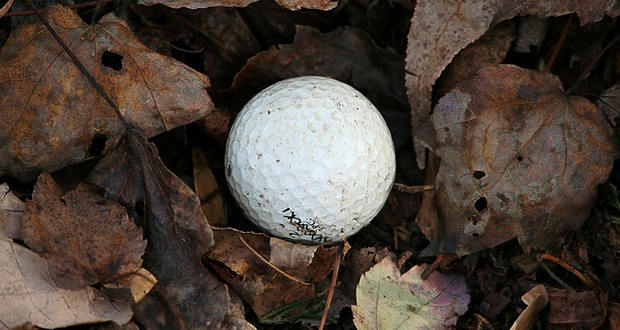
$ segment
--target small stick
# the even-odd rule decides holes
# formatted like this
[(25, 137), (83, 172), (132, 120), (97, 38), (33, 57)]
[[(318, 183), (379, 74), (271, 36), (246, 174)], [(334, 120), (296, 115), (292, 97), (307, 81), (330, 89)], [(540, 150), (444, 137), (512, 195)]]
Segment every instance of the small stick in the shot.
[(325, 326), (329, 310), (332, 302), (336, 284), (337, 282), (339, 270), (343, 254), (342, 246), (339, 246), (337, 255), (334, 261), (334, 266), (333, 270), (332, 277), (325, 305), (319, 326), (318, 330), (323, 330)]
[(427, 191), (432, 190), (434, 189), (434, 185), (411, 186), (400, 183), (394, 183), (393, 189), (398, 191), (407, 193), (411, 194), (415, 194)]
[(313, 285), (310, 283), (306, 282), (291, 275), (285, 272), (270, 262), (257, 251), (253, 248), (245, 241), (241, 235), (242, 234), (238, 234), (239, 238), (242, 243), (252, 252), (262, 261), (281, 274), (291, 280), (301, 284), (304, 285)]
[(594, 283), (593, 283), (588, 279), (579, 271), (571, 265), (560, 259), (550, 254), (544, 253), (539, 256), (540, 261), (541, 260), (547, 260), (555, 263), (561, 266), (572, 273), (588, 286), (592, 288), (595, 287)]
[(556, 44), (554, 45), (551, 56), (547, 65), (545, 69), (545, 72), (550, 72), (562, 47), (564, 43), (569, 30), (572, 24), (574, 17), (574, 15), (570, 15), (564, 26), (560, 36)]
[[(89, 1), (91, 2), (87, 2), (79, 4), (75, 4), (66, 6), (68, 8), (72, 9), (76, 9), (90, 7), (96, 6), (96, 5), (98, 1)], [(10, 12), (3, 16), (4, 17), (19, 16), (24, 16), (35, 15), (35, 11), (30, 11)], [(115, 0), (99, 0), (104, 3), (108, 3), (113, 1)]]
[(445, 255), (445, 254), (441, 253), (443, 254), (439, 254), (436, 259), (429, 267), (424, 270), (420, 277), (424, 280), (427, 280), (431, 273), (436, 270), (439, 266), (441, 262)]

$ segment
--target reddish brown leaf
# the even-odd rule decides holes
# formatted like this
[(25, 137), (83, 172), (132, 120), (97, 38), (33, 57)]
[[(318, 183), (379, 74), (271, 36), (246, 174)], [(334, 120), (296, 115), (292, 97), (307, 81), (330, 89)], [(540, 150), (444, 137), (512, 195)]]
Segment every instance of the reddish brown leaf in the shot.
[(90, 175), (88, 180), (105, 189), (110, 198), (118, 199), (137, 213), (143, 213), (142, 219), (144, 223), (145, 234), (149, 242), (144, 258), (146, 268), (154, 274), (159, 281), (156, 287), (161, 294), (169, 314), (174, 316), (173, 320), (168, 320), (167, 327), (186, 327), (192, 329), (220, 329), (230, 302), (227, 288), (205, 269), (201, 262), (200, 258), (213, 243), (213, 234), (200, 208), (200, 201), (188, 186), (163, 165), (155, 147), (138, 130), (130, 129), (125, 137), (113, 151), (104, 157)]
[(435, 198), (438, 204), (439, 216), (434, 222), (418, 218), (421, 229), (432, 241), (425, 254), (449, 253), (467, 254), (498, 245), (516, 236), (524, 249), (548, 247), (562, 239), (569, 232), (578, 229), (589, 214), (596, 197), (596, 186), (605, 181), (612, 167), (614, 149), (611, 140), (611, 130), (595, 106), (584, 98), (564, 95), (559, 79), (553, 75), (524, 69), (509, 65), (500, 65), (482, 69), (471, 79), (461, 84), (441, 99), (432, 117), (435, 134), (436, 153), (442, 160), (437, 177)]
[(23, 222), (23, 239), (33, 250), (49, 260), (54, 279), (60, 287), (74, 289), (101, 282), (108, 282), (140, 270), (146, 242), (142, 237), (142, 232), (129, 218), (124, 208), (115, 201), (107, 200), (96, 193), (93, 188), (83, 184), (66, 194), (48, 173), (43, 173), (36, 184), (32, 201), (27, 201)]
[(425, 160), (421, 143), (415, 139), (415, 135), (429, 117), (431, 110), (431, 95), (432, 87), (438, 77), (459, 51), (484, 34), (492, 25), (519, 15), (535, 15), (539, 17), (558, 16), (577, 12), (580, 17), (580, 23), (584, 24), (601, 20), (605, 14), (616, 17), (620, 12), (608, 0), (578, 0), (566, 1), (562, 0), (544, 1), (530, 0), (526, 1), (508, 0), (497, 1), (487, 0), (464, 1), (456, 0), (418, 0), (416, 4), (408, 37), (406, 65), (406, 86), (411, 108), (411, 123), (418, 164), (423, 169)]
[[(239, 292), (244, 300), (251, 304), (255, 313), (260, 317), (277, 308), (301, 299), (311, 297), (316, 295), (314, 283), (325, 280), (331, 270), (337, 247), (325, 248), (321, 246), (312, 246), (289, 242), (261, 234), (241, 232), (233, 229), (214, 228), (215, 245), (208, 255), (209, 259), (216, 261), (222, 264), (212, 263), (212, 265), (234, 290)], [(241, 241), (240, 236), (255, 252), (251, 250)], [(261, 260), (256, 253), (260, 254), (266, 260)], [(281, 273), (285, 273), (296, 279), (285, 276)]]
[(597, 294), (593, 291), (578, 292), (570, 290), (548, 289), (550, 305), (549, 322), (550, 329), (565, 329), (569, 328), (578, 329), (589, 329), (602, 322), (605, 315)]
[(214, 175), (211, 170), (206, 156), (203, 150), (195, 147), (192, 151), (193, 166), (194, 186), (195, 191), (201, 202), (201, 207), (202, 211), (210, 225), (217, 226), (223, 226), (227, 224), (226, 206)]
[[(61, 47), (40, 22), (20, 27), (14, 31), (0, 53), (0, 87), (4, 96), (0, 101), (4, 116), (0, 124), (0, 174), (7, 173), (25, 180), (43, 170), (51, 171), (107, 152), (120, 140), (124, 130), (116, 115), (105, 101), (89, 83)], [(91, 27), (69, 9), (56, 5), (44, 9), (44, 16), (109, 95), (115, 100), (124, 116), (131, 124), (141, 129), (148, 137), (204, 117), (214, 106), (206, 91), (209, 82), (207, 77), (177, 61), (158, 54), (148, 49), (135, 38), (126, 23), (110, 14), (101, 19), (97, 25)]]
[(376, 104), (399, 104), (405, 97), (405, 92), (402, 85), (402, 58), (393, 51), (379, 48), (363, 30), (351, 27), (340, 28), (325, 34), (313, 28), (306, 26), (297, 26), (294, 43), (290, 44), (283, 44), (260, 53), (249, 59), (247, 63), (235, 77), (232, 88), (244, 94), (243, 99), (247, 100), (256, 93), (271, 84), (284, 79), (304, 75), (315, 75), (328, 76), (351, 84), (364, 93)]

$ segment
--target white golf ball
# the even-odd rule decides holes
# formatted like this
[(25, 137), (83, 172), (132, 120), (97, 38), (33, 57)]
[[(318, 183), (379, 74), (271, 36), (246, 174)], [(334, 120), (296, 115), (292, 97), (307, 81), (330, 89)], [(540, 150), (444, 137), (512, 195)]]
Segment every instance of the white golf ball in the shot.
[(305, 243), (332, 243), (354, 234), (373, 219), (384, 205), (394, 181), (396, 164), (394, 147), (389, 130), (383, 118), (370, 101), (351, 86), (333, 79), (314, 76), (303, 76), (278, 82), (260, 92), (249, 101), (236, 118), (228, 136), (225, 159), (226, 176), (232, 194), (248, 218), (261, 228), (276, 236)]

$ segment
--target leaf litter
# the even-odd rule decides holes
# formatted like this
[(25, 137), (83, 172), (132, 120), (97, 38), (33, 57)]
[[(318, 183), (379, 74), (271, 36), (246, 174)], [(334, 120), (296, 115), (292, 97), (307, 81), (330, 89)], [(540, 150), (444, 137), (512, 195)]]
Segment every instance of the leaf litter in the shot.
[[(316, 326), (328, 292), (334, 297), (326, 319), (340, 327), (374, 328), (373, 322), (414, 322), (440, 328), (493, 326), (506, 329), (521, 310), (518, 297), (540, 282), (551, 288), (564, 274), (548, 279), (531, 251), (553, 252), (562, 245), (563, 264), (585, 267), (584, 274), (617, 301), (613, 277), (617, 235), (611, 212), (615, 191), (606, 183), (605, 197), (594, 204), (596, 184), (606, 180), (614, 157), (610, 131), (592, 103), (582, 98), (567, 96), (555, 76), (497, 64), (504, 62), (531, 65), (514, 56), (514, 15), (550, 16), (576, 12), (585, 28), (571, 26), (566, 45), (554, 67), (565, 85), (606, 41), (601, 33), (613, 31), (614, 22), (593, 23), (619, 12), (606, 2), (525, 2), (516, 7), (514, 2), (416, 2), (408, 43), (395, 27), (387, 29), (381, 22), (395, 12), (405, 12), (393, 26), (404, 26), (414, 4), (407, 1), (340, 3), (334, 10), (288, 12), (275, 3), (222, 1), (207, 5), (248, 5), (194, 10), (157, 6), (149, 8), (121, 2), (109, 7), (130, 24), (107, 14), (92, 28), (71, 13), (50, 15), (63, 36), (86, 35), (71, 46), (120, 107), (130, 124), (124, 127), (39, 24), (21, 28), (28, 33), (40, 31), (22, 54), (12, 40), (0, 51), (0, 63), (7, 52), (23, 58), (44, 57), (49, 51), (69, 74), (55, 87), (41, 72), (41, 61), (7, 62), (46, 84), (34, 86), (34, 102), (17, 125), (26, 128), (0, 141), (0, 158), (13, 162), (0, 170), (10, 180), (28, 182), (41, 173), (71, 165), (88, 169), (95, 166), (86, 183), (56, 175), (58, 191), (42, 199), (36, 190), (26, 210), (41, 234), (24, 239), (21, 224), (23, 201), (7, 192), (0, 208), (1, 231), (16, 240), (11, 247), (31, 253), (26, 244), (48, 258), (45, 268), (54, 269), (51, 244), (37, 245), (36, 241), (62, 236), (44, 223), (58, 215), (95, 212), (99, 202), (111, 210), (125, 209), (116, 216), (126, 226), (135, 221), (148, 240), (143, 263), (155, 276), (133, 263), (133, 273), (106, 283), (109, 267), (81, 270), (77, 261), (64, 261), (75, 280), (64, 279), (75, 287), (99, 283), (82, 289), (112, 304), (136, 302), (133, 323), (152, 329), (189, 328), (254, 329), (258, 323), (277, 328), (288, 322)], [(353, 247), (343, 261), (335, 287), (328, 288), (337, 247), (309, 247), (235, 229), (252, 230), (226, 193), (217, 194), (217, 180), (222, 178), (221, 166), (200, 165), (194, 179), (191, 150), (197, 145), (217, 161), (231, 118), (251, 95), (274, 81), (303, 74), (329, 75), (358, 87), (381, 109), (392, 131), (399, 156), (399, 179), (409, 184), (435, 184), (435, 190), (422, 192), (423, 197), (394, 192), (386, 208), (373, 224), (352, 238)], [(390, 278), (381, 275), (375, 282), (409, 298), (415, 289), (444, 288), (460, 299), (455, 310), (442, 310), (422, 315), (427, 306), (390, 315), (395, 304), (360, 303), (368, 292), (368, 280), (388, 261)], [(169, 126), (133, 92), (153, 91), (152, 86), (129, 88), (135, 82), (128, 58), (151, 58), (164, 64), (151, 70), (161, 78), (154, 101), (171, 96), (174, 124)], [(98, 29), (112, 25), (127, 32), (132, 49), (142, 49), (126, 27), (131, 25), (144, 43), (168, 56), (144, 55), (104, 44)], [(615, 83), (613, 56), (574, 92), (600, 92)], [(416, 160), (407, 141), (415, 136), (436, 152), (442, 163), (429, 162), (426, 174), (411, 168)], [(547, 26), (545, 44), (527, 56), (542, 65), (563, 20), (541, 19)], [(203, 121), (155, 139), (177, 142), (178, 150), (160, 149), (165, 165), (148, 137), (197, 120)], [(8, 144), (19, 145), (20, 139), (32, 139), (41, 152), (9, 154)], [(528, 317), (554, 325), (572, 322), (566, 314), (543, 315), (532, 310)], [(421, 280), (423, 264), (433, 261), (418, 254), (427, 244), (420, 230), (432, 241), (422, 255), (438, 255), (428, 281)], [(87, 323), (110, 319), (123, 323), (126, 308), (116, 314), (80, 315)], [(600, 30), (601, 36), (584, 43), (597, 46), (588, 52), (574, 50), (580, 43), (573, 30), (586, 37)], [(520, 255), (532, 261), (527, 271), (512, 272), (511, 258)], [(573, 304), (575, 314), (588, 325), (605, 315), (588, 316), (582, 304)], [(598, 105), (613, 120), (615, 108), (606, 106), (614, 95), (603, 92)], [(587, 305), (608, 308), (610, 324), (615, 304), (596, 296)], [(23, 100), (21, 90), (32, 85), (2, 81), (17, 90), (9, 100)], [(211, 85), (203, 70), (217, 82), (209, 90), (218, 104), (217, 116), (206, 117), (215, 108), (206, 90)], [(224, 214), (230, 227), (212, 230), (208, 223)], [(511, 180), (490, 181), (496, 167), (505, 168)], [(514, 149), (531, 127), (540, 127), (519, 152)], [(504, 156), (525, 164), (519, 173), (502, 161)], [(291, 10), (322, 1), (288, 1)], [(203, 1), (153, 1), (194, 7)], [(487, 193), (520, 194), (512, 200), (495, 199)], [(557, 185), (559, 171), (571, 178), (569, 185)], [(443, 130), (445, 122), (454, 123), (447, 128), (463, 132), (458, 138)], [(217, 202), (200, 205), (208, 193), (217, 195)], [(57, 127), (57, 139), (43, 131), (40, 127)], [(567, 150), (543, 152), (548, 145), (563, 145)], [(594, 206), (595, 213), (578, 234), (570, 233), (580, 228)], [(60, 126), (64, 124), (76, 132), (69, 140)], [(172, 17), (173, 27), (164, 27), (162, 17)], [(457, 287), (444, 286), (446, 278), (455, 279)], [(445, 257), (445, 253), (469, 254), (463, 258)], [(16, 196), (29, 197), (27, 184)], [(409, 109), (414, 131), (407, 129)], [(193, 180), (199, 199), (187, 185)], [(15, 28), (11, 40), (25, 33)], [(75, 208), (96, 201), (94, 208)], [(81, 161), (100, 156), (99, 163)], [(431, 118), (431, 104), (440, 99)], [(104, 119), (104, 129), (92, 119)], [(75, 113), (68, 109), (97, 109)], [(473, 310), (455, 322), (468, 307)], [(65, 291), (54, 286), (54, 295)], [(412, 77), (422, 79), (411, 86)], [(406, 89), (412, 108), (407, 107)], [(496, 302), (503, 307), (487, 308)], [(495, 151), (481, 152), (494, 145)], [(602, 271), (592, 268), (600, 262)]]

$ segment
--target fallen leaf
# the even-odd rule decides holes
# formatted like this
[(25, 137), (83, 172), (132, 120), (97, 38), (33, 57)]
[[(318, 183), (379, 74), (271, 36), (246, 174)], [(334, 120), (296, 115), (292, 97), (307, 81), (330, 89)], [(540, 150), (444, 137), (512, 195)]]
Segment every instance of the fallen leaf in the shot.
[(481, 37), (458, 53), (451, 62), (445, 69), (437, 81), (437, 95), (442, 96), (446, 94), (459, 83), (472, 77), (481, 68), (502, 63), (512, 44), (516, 36), (515, 26), (513, 22), (503, 22), (491, 28)]
[(151, 290), (157, 282), (157, 278), (147, 270), (142, 268), (136, 272), (124, 277), (123, 277), (112, 283), (105, 283), (104, 286), (111, 288), (129, 288), (133, 298), (134, 303), (140, 302)]
[(209, 167), (208, 161), (204, 152), (199, 148), (194, 148), (192, 151), (193, 165), (194, 187), (197, 195), (201, 202), (201, 207), (202, 211), (210, 225), (215, 226), (219, 226), (226, 225), (227, 221), (226, 210), (226, 206), (214, 175)]
[(604, 113), (610, 123), (614, 126), (616, 126), (616, 119), (620, 119), (620, 83), (615, 84), (615, 85), (608, 89), (600, 95), (597, 102), (600, 110)]
[(312, 27), (298, 25), (293, 43), (278, 45), (253, 56), (235, 77), (232, 88), (243, 94), (241, 98), (245, 101), (266, 87), (280, 80), (303, 75), (313, 75), (328, 76), (349, 83), (363, 93), (375, 104), (399, 105), (405, 102), (406, 97), (402, 84), (402, 78), (404, 74), (402, 67), (402, 59), (395, 51), (382, 49), (375, 44), (366, 32), (360, 29), (351, 27), (338, 28), (328, 33), (323, 33)]
[(603, 322), (605, 316), (596, 292), (592, 291), (588, 291), (578, 292), (570, 290), (548, 289), (550, 303), (549, 322), (550, 329), (564, 329), (568, 328), (581, 329), (589, 329)]
[(611, 301), (608, 307), (608, 311), (609, 329), (619, 329), (620, 327), (620, 304)]
[(21, 230), (21, 219), (24, 212), (24, 203), (10, 191), (8, 184), (2, 183), (0, 186), (0, 236), (4, 236), (8, 237), (22, 239)]
[(419, 277), (428, 265), (418, 265), (401, 275), (395, 263), (389, 258), (385, 258), (363, 275), (356, 289), (356, 305), (351, 306), (353, 313), (355, 326), (360, 330), (369, 329), (447, 329), (456, 325), (458, 317), (466, 312), (471, 297), (466, 293), (465, 278), (461, 275), (450, 275), (442, 274), (436, 271), (432, 273), (427, 280), (423, 280)]
[(47, 261), (33, 252), (4, 238), (0, 238), (0, 294), (3, 298), (0, 302), (0, 329), (8, 329), (19, 326), (27, 322), (43, 328), (58, 328), (89, 323), (95, 323), (111, 320), (121, 324), (127, 323), (132, 317), (131, 304), (112, 301), (90, 286), (79, 290), (66, 290), (57, 287), (49, 272), (49, 265)]
[(424, 147), (414, 136), (431, 115), (431, 94), (433, 85), (442, 72), (458, 52), (480, 37), (493, 25), (519, 15), (535, 15), (539, 17), (558, 16), (577, 12), (581, 25), (601, 20), (605, 14), (615, 16), (620, 15), (620, 10), (607, 0), (574, 0), (570, 1), (556, 0), (551, 1), (481, 0), (470, 1), (450, 0), (418, 0), (416, 4), (408, 36), (407, 53), (405, 68), (407, 93), (411, 107), (411, 123), (418, 167), (424, 168), (425, 162)]
[[(331, 271), (337, 247), (326, 248), (315, 245), (305, 245), (286, 241), (262, 234), (242, 232), (233, 229), (221, 228), (214, 228), (215, 245), (208, 254), (208, 258), (219, 263), (210, 263), (234, 290), (239, 293), (243, 299), (251, 304), (255, 313), (260, 317), (282, 306), (293, 303), (301, 299), (312, 297), (316, 295), (314, 283), (326, 280), (327, 276)], [(241, 239), (245, 241), (254, 251), (247, 247)], [(263, 261), (257, 253), (265, 259)], [(288, 276), (282, 275), (284, 271)]]
[[(225, 6), (244, 7), (259, 0), (138, 0), (138, 4), (145, 5), (153, 5), (160, 4), (174, 8), (183, 8), (195, 9), (219, 6)], [(335, 8), (338, 4), (338, 0), (274, 0), (280, 5), (291, 10), (298, 10), (303, 8), (307, 9), (328, 10)]]
[(141, 230), (130, 220), (124, 208), (117, 202), (108, 200), (97, 194), (93, 188), (81, 183), (75, 190), (65, 193), (48, 173), (42, 173), (33, 191), (33, 200), (27, 201), (23, 221), (23, 239), (29, 247), (50, 261), (52, 276), (59, 287), (70, 289), (82, 288), (95, 283), (108, 282), (135, 272), (140, 269), (146, 242), (143, 238)]
[(565, 95), (560, 82), (554, 75), (523, 69), (510, 65), (499, 65), (482, 69), (471, 79), (459, 85), (439, 101), (432, 118), (435, 133), (436, 155), (442, 159), (436, 182), (435, 198), (440, 216), (430, 221), (418, 218), (420, 227), (431, 243), (422, 254), (454, 253), (464, 255), (495, 246), (516, 236), (524, 249), (549, 247), (561, 240), (566, 234), (579, 228), (588, 216), (595, 200), (597, 185), (605, 181), (611, 170), (614, 150), (611, 140), (611, 129), (593, 104), (585, 98)]
[(157, 153), (156, 147), (151, 143), (137, 130), (129, 129), (125, 137), (112, 152), (103, 157), (89, 176), (89, 181), (105, 189), (107, 196), (111, 199), (117, 199), (130, 208), (142, 221), (148, 243), (144, 257), (145, 267), (159, 280), (155, 290), (160, 292), (160, 297), (165, 301), (164, 305), (175, 318), (165, 325), (170, 328), (184, 326), (191, 329), (219, 329), (224, 319), (230, 300), (227, 288), (216, 279), (201, 263), (201, 257), (213, 243), (213, 234), (200, 208), (200, 201), (190, 188), (181, 180), (165, 167)]
[[(114, 112), (83, 75), (62, 48), (40, 22), (23, 26), (14, 31), (0, 52), (0, 87), (4, 96), (0, 101), (5, 120), (0, 121), (0, 174), (7, 173), (22, 180), (27, 180), (37, 175), (43, 170), (52, 171), (106, 153), (116, 145), (124, 133), (124, 128)], [(67, 44), (107, 93), (118, 105), (125, 119), (149, 137), (204, 117), (214, 106), (206, 90), (210, 82), (206, 76), (177, 61), (158, 54), (148, 49), (135, 38), (126, 23), (109, 13), (92, 27), (69, 9), (58, 5), (51, 5), (42, 10), (44, 17)]]

